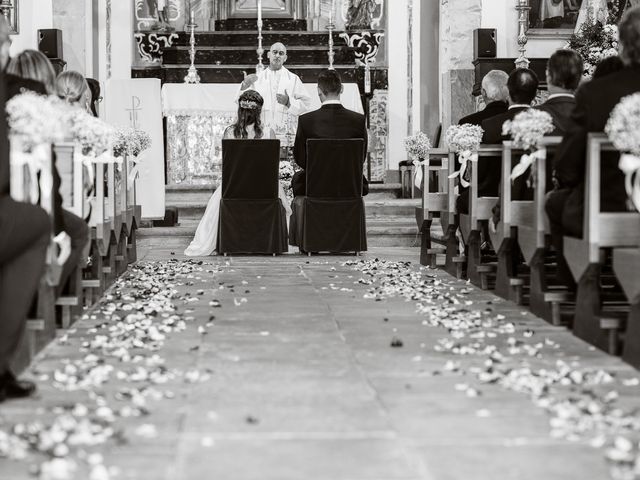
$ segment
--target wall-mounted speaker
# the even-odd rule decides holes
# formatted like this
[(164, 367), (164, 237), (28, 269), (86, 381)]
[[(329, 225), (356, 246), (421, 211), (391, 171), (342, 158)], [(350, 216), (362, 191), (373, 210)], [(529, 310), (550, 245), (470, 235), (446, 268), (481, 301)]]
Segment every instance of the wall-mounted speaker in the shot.
[(57, 58), (62, 59), (63, 57), (62, 30), (58, 29), (38, 29), (38, 49), (49, 58)]
[(497, 56), (496, 29), (490, 28), (480, 28), (474, 30), (474, 58), (494, 58)]

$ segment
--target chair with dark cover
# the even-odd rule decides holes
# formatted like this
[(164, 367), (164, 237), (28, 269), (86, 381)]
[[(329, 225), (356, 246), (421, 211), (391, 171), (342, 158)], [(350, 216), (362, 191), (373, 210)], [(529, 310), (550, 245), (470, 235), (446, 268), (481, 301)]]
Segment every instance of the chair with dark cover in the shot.
[(363, 163), (365, 147), (363, 139), (308, 139), (307, 144), (306, 195), (294, 199), (290, 228), (291, 234), (290, 243), (298, 247), (304, 252), (359, 252), (367, 250), (364, 200), (362, 196), (363, 180)]
[(222, 186), (218, 237), (219, 253), (226, 254), (244, 253), (265, 254), (280, 254), (287, 251), (287, 231), (285, 210), (278, 195), (280, 141), (276, 140), (246, 140), (224, 139), (222, 143)]

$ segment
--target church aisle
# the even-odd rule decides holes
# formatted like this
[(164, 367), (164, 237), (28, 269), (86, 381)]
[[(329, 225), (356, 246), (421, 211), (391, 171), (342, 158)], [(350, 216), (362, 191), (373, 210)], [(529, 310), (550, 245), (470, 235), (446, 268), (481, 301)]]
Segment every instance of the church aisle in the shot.
[[(416, 282), (416, 267), (380, 261), (417, 261), (416, 249), (380, 249), (361, 257), (247, 257), (188, 260), (165, 248), (141, 253), (141, 262), (104, 298), (99, 307), (43, 353), (31, 370), (41, 390), (36, 399), (0, 404), (0, 431), (8, 432), (16, 424), (36, 421), (48, 426), (58, 419), (58, 427), (47, 432), (32, 424), (17, 430), (18, 436), (65, 458), (67, 445), (75, 465), (75, 476), (70, 462), (49, 462), (44, 469), (61, 475), (40, 478), (191, 480), (210, 479), (247, 480), (457, 480), (610, 478), (603, 448), (595, 449), (589, 444), (598, 434), (587, 421), (602, 426), (614, 417), (613, 406), (628, 410), (639, 407), (637, 371), (575, 339), (567, 329), (553, 327), (512, 305), (439, 272), (424, 270), (426, 283)], [(25, 480), (46, 457), (29, 452), (25, 460), (0, 459), (0, 480)], [(579, 396), (581, 391), (591, 391), (593, 416), (578, 415), (566, 398)], [(0, 435), (0, 454), (19, 456), (24, 445), (17, 437)], [(637, 420), (619, 417), (606, 438), (613, 438), (626, 419), (630, 430), (638, 429)], [(420, 296), (424, 311), (433, 306), (438, 315), (416, 314), (416, 304), (402, 295)], [(116, 307), (120, 316), (131, 315), (129, 323), (104, 322)], [(519, 368), (524, 360), (537, 372), (547, 371), (536, 377)], [(530, 393), (539, 388), (537, 406)], [(451, 329), (431, 325), (437, 320)], [(153, 325), (142, 318), (155, 318)]]

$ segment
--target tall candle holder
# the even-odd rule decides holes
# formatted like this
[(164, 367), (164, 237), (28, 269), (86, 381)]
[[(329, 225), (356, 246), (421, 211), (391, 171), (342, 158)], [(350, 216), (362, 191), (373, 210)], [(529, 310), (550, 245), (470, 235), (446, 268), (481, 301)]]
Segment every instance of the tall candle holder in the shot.
[(256, 51), (258, 60), (256, 67), (256, 72), (258, 73), (262, 72), (265, 68), (263, 62), (263, 56), (264, 52), (263, 43), (263, 29), (262, 6), (262, 0), (257, 0), (257, 4), (258, 16), (257, 20), (258, 38), (258, 47)]
[(518, 50), (519, 52), (519, 56), (515, 62), (516, 68), (528, 68), (530, 63), (526, 56), (526, 46), (528, 42), (527, 32), (527, 28), (529, 21), (529, 11), (531, 8), (529, 5), (529, 0), (517, 0), (516, 10), (518, 11), (518, 37), (517, 41), (519, 46)]
[(333, 32), (335, 31), (334, 16), (335, 4), (335, 0), (332, 0), (331, 5), (331, 9), (329, 13), (329, 22), (327, 26), (327, 29), (329, 33), (329, 43), (328, 41), (329, 49), (328, 54), (329, 66), (329, 70), (334, 70), (334, 64), (335, 56), (333, 36)]
[(190, 17), (190, 22), (187, 26), (190, 30), (190, 47), (189, 51), (190, 57), (190, 66), (187, 74), (184, 79), (184, 83), (191, 84), (200, 84), (200, 77), (195, 66), (196, 47), (195, 44), (195, 30), (197, 26), (195, 23), (194, 15), (192, 10)]

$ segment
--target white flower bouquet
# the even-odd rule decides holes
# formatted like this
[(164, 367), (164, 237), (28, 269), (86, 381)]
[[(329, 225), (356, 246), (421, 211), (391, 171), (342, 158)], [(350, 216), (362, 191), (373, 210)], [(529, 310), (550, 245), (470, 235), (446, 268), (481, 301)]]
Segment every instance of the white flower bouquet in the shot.
[(86, 156), (97, 157), (109, 151), (113, 148), (115, 137), (115, 130), (112, 126), (97, 118), (92, 116), (80, 109), (75, 109), (67, 117), (71, 139), (82, 146), (82, 154)]
[(32, 151), (37, 145), (50, 144), (60, 141), (64, 138), (64, 123), (60, 123), (60, 117), (65, 108), (61, 102), (54, 98), (40, 95), (32, 92), (25, 92), (15, 96), (6, 103), (6, 110), (10, 137), (15, 148), (27, 153)]
[(542, 159), (546, 156), (546, 152), (538, 147), (543, 137), (554, 130), (553, 119), (550, 114), (544, 111), (533, 109), (529, 109), (519, 113), (510, 121), (506, 121), (503, 125), (503, 135), (510, 135), (515, 147), (532, 153), (523, 155), (518, 165), (513, 168), (510, 179), (514, 180), (524, 174), (529, 168), (538, 158)]
[(619, 40), (617, 22), (618, 10), (614, 8), (609, 14), (609, 18), (595, 19), (591, 18), (583, 24), (578, 32), (573, 35), (568, 42), (567, 47), (575, 51), (582, 57), (584, 64), (584, 77), (591, 78), (598, 63), (604, 59), (609, 57), (618, 55)]
[(284, 191), (286, 196), (291, 199), (293, 198), (293, 193), (291, 183), (293, 177), (296, 172), (300, 170), (297, 166), (292, 160), (287, 159), (285, 160), (281, 160), (279, 164), (279, 180), (282, 187)]
[(605, 131), (612, 143), (622, 154), (620, 158), (619, 166), (626, 176), (626, 186), (627, 192), (636, 209), (640, 210), (640, 93), (624, 97), (613, 110), (605, 127)]
[(428, 152), (432, 147), (431, 142), (428, 136), (422, 132), (418, 132), (413, 135), (406, 138), (404, 142), (405, 148), (411, 160), (423, 159), (427, 156)]
[(468, 172), (469, 162), (477, 162), (477, 152), (480, 146), (484, 132), (480, 126), (469, 124), (462, 125), (453, 125), (448, 128), (445, 137), (450, 150), (459, 154), (458, 159), (461, 165), (460, 169), (449, 177), (451, 178), (460, 177), (460, 184), (464, 187), (469, 187), (469, 179)]
[(144, 131), (132, 128), (120, 128), (115, 131), (114, 139), (113, 152), (116, 157), (122, 157), (126, 155), (132, 157), (136, 157), (151, 146), (151, 137)]

